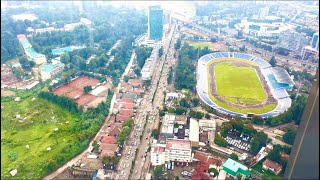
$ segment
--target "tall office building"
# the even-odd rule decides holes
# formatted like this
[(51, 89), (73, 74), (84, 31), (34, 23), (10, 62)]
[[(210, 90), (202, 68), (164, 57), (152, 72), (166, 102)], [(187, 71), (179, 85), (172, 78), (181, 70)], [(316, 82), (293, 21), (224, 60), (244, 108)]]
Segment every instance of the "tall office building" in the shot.
[(316, 81), (313, 83), (301, 121), (296, 138), (294, 142), (288, 163), (284, 175), (284, 179), (319, 179), (319, 69), (317, 69)]
[(149, 7), (148, 18), (148, 38), (151, 40), (161, 40), (163, 35), (163, 11), (161, 7), (159, 6), (151, 6)]
[(314, 33), (311, 43), (311, 47), (317, 50), (319, 50), (319, 33)]

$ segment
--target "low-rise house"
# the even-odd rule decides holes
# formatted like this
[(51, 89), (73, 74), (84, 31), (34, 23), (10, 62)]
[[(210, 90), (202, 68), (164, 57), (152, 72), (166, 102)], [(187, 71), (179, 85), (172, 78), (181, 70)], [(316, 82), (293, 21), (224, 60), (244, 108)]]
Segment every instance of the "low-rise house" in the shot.
[(209, 153), (207, 153), (200, 151), (194, 151), (194, 155), (193, 160), (196, 161), (205, 162), (209, 164), (213, 164), (218, 166), (222, 166), (222, 161), (219, 157), (215, 156), (213, 156)]
[(132, 116), (118, 114), (116, 117), (116, 121), (119, 122), (123, 123), (124, 122), (128, 121)]
[(132, 86), (136, 88), (137, 87), (142, 87), (143, 81), (140, 79), (129, 79), (128, 83)]
[(272, 161), (268, 159), (267, 159), (263, 162), (263, 166), (262, 164), (263, 169), (267, 170), (271, 170), (273, 172), (277, 175), (281, 172), (282, 168), (282, 164), (281, 166), (279, 163)]
[(134, 110), (132, 109), (122, 109), (124, 108), (120, 109), (119, 114), (120, 115), (128, 116), (132, 117), (134, 114)]
[(120, 103), (133, 103), (134, 101), (134, 99), (132, 98), (124, 98), (124, 97), (120, 99)]

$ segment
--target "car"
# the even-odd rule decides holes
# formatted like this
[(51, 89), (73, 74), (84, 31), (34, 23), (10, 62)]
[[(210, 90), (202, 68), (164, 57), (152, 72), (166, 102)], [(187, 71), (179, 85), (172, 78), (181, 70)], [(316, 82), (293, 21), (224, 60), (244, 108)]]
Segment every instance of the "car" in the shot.
[(122, 176), (124, 176), (124, 171), (122, 170), (120, 174)]

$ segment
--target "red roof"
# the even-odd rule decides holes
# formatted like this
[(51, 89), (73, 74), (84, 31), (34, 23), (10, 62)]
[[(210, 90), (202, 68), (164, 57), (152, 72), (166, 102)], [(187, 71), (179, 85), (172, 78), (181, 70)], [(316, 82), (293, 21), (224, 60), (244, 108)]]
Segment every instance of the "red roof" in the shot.
[(134, 114), (134, 110), (132, 109), (120, 109), (119, 114), (121, 115), (128, 116), (132, 117)]
[(198, 162), (197, 167), (196, 165), (195, 171), (194, 171), (191, 179), (194, 180), (210, 180), (210, 176), (209, 176), (204, 172), (207, 172), (209, 168), (209, 163), (202, 162)]
[(118, 145), (116, 144), (111, 144), (103, 143), (99, 146), (100, 152), (101, 150), (100, 155), (100, 157), (107, 156), (113, 157), (114, 156), (116, 151), (117, 151)]
[(142, 80), (140, 79), (131, 79), (127, 82), (130, 84), (135, 87), (141, 86), (142, 84)]
[(195, 159), (199, 160), (201, 162), (205, 162), (211, 164), (215, 164), (221, 166), (222, 164), (222, 162), (220, 158), (215, 156), (212, 156), (208, 153), (203, 152), (199, 151), (195, 151), (194, 158)]
[(115, 123), (117, 124), (112, 124), (109, 130), (109, 135), (112, 136), (118, 136), (121, 132), (122, 129), (121, 124)]
[(124, 115), (120, 115), (118, 114), (116, 118), (117, 121), (123, 122), (127, 121), (132, 117), (130, 116)]
[(266, 159), (263, 163), (263, 165), (267, 166), (268, 168), (272, 169), (276, 172), (281, 171), (282, 167), (279, 163), (272, 161), (268, 159)]
[(134, 107), (134, 103), (122, 103), (121, 105), (123, 109), (133, 109)]
[(24, 39), (26, 39), (26, 36), (23, 34), (18, 34), (17, 37), (19, 40)]
[(113, 136), (106, 136), (102, 138), (101, 142), (104, 143), (113, 144), (117, 144), (116, 138)]
[(133, 103), (134, 101), (134, 99), (130, 98), (121, 98), (120, 101), (120, 103)]

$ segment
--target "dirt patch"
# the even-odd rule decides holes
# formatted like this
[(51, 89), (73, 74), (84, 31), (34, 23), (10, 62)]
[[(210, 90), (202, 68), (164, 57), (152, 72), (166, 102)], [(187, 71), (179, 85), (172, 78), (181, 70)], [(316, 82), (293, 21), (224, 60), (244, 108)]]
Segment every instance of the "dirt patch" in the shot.
[(14, 91), (6, 90), (1, 90), (1, 96), (14, 96), (15, 94), (15, 92)]
[(11, 69), (10, 68), (10, 67), (5, 66), (1, 66), (1, 86), (10, 86), (14, 84), (19, 82), (19, 81), (14, 75)]

